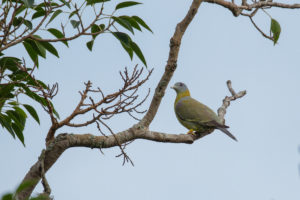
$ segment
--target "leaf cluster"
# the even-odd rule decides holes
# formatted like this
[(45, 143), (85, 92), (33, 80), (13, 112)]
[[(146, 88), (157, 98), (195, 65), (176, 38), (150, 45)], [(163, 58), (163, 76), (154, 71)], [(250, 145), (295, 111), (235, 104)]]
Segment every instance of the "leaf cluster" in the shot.
[(14, 138), (17, 137), (25, 146), (24, 140), (23, 131), (25, 127), (27, 115), (25, 112), (25, 109), (39, 124), (40, 121), (37, 113), (33, 106), (27, 104), (23, 104), (18, 101), (19, 94), (23, 94), (36, 101), (41, 104), (45, 104), (44, 99), (39, 95), (32, 91), (41, 87), (45, 89), (49, 89), (42, 81), (34, 79), (30, 74), (34, 69), (29, 68), (21, 68), (22, 61), (20, 59), (13, 57), (6, 57), (2, 55), (0, 58), (0, 111), (0, 122), (1, 126), (9, 132)]
[[(15, 191), (13, 192), (9, 192), (3, 195), (2, 194), (1, 200), (17, 200), (17, 195), (24, 190), (25, 190), (30, 187), (34, 185), (36, 181), (32, 181), (34, 180), (30, 181), (27, 181), (19, 185)], [(52, 199), (47, 196), (43, 194), (39, 194), (39, 195), (35, 197), (31, 197), (27, 200), (47, 200)]]
[[(4, 32), (0, 36), (0, 111), (0, 125), (15, 138), (18, 138), (25, 146), (23, 131), (24, 130), (28, 112), (39, 124), (40, 122), (36, 109), (31, 105), (21, 103), (18, 97), (22, 94), (28, 97), (42, 106), (51, 116), (52, 123), (59, 117), (51, 101), (53, 91), (41, 80), (36, 79), (33, 75), (34, 71), (39, 68), (39, 59), (46, 59), (47, 52), (59, 58), (59, 52), (55, 43), (60, 42), (69, 47), (69, 42), (77, 38), (87, 36), (91, 37), (91, 40), (86, 43), (87, 48), (92, 51), (96, 38), (105, 33), (111, 34), (119, 41), (122, 47), (128, 54), (131, 60), (135, 54), (147, 67), (146, 60), (138, 44), (133, 41), (130, 34), (134, 35), (134, 30), (141, 31), (143, 28), (151, 32), (153, 32), (143, 19), (137, 16), (126, 16), (128, 15), (116, 16), (118, 10), (142, 4), (134, 1), (125, 1), (116, 5), (111, 14), (104, 13), (104, 7), (111, 0), (84, 0), (79, 4), (70, 0), (48, 0), (40, 2), (35, 0), (23, 0), (19, 1), (13, 0), (3, 0), (0, 9), (0, 31)], [(20, 56), (13, 57), (5, 56), (5, 50), (19, 44), (22, 44), (32, 62), (33, 67), (27, 67), (24, 59)], [(84, 13), (87, 9), (95, 13), (94, 19), (87, 23), (82, 20)], [(56, 25), (61, 22), (60, 28)]]

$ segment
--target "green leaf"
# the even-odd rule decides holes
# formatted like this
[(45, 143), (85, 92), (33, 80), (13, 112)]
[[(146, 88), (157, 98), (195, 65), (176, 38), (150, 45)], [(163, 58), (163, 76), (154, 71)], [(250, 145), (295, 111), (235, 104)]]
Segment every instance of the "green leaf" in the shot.
[(17, 194), (30, 187), (36, 184), (37, 181), (33, 180), (28, 180), (24, 182), (25, 183), (20, 184), (16, 190), (16, 194)]
[(22, 130), (20, 130), (18, 126), (14, 123), (13, 122), (11, 126), (17, 136), (24, 146), (25, 146), (24, 140), (24, 136), (22, 132)]
[(35, 80), (45, 89), (48, 89), (48, 86), (43, 82), (39, 80)]
[(13, 200), (13, 194), (12, 193), (8, 193), (4, 195), (3, 195), (1, 200)]
[(43, 8), (56, 7), (60, 7), (59, 4), (58, 4), (54, 2), (50, 2), (53, 0), (50, 1), (46, 2), (48, 1), (43, 1), (43, 3), (41, 3), (34, 7), (35, 10), (39, 10)]
[(21, 0), (24, 2), (25, 6), (29, 8), (33, 7), (34, 3), (34, 0)]
[(131, 26), (140, 31), (142, 31), (140, 26), (139, 25), (135, 20), (135, 19), (128, 16), (119, 16), (119, 18), (123, 18), (121, 19), (125, 20), (129, 23), (130, 23)]
[(130, 23), (127, 21), (121, 18), (115, 17), (113, 16), (112, 18), (119, 24), (128, 30), (133, 34), (134, 34), (133, 28), (132, 28)]
[(105, 24), (100, 24), (99, 26), (102, 32), (105, 28)]
[(131, 45), (132, 49), (138, 57), (143, 63), (147, 68), (147, 66), (146, 61), (142, 52), (138, 46), (137, 44), (132, 41), (131, 40)]
[[(38, 51), (37, 51), (39, 55), (40, 55), (44, 58), (46, 58), (46, 50), (41, 43), (42, 42), (40, 42), (36, 40), (31, 40), (30, 38), (30, 40), (35, 42), (31, 45), (35, 45), (38, 49)], [(38, 35), (34, 35), (32, 36), (39, 39), (43, 39)]]
[(134, 43), (131, 39), (126, 33), (118, 32), (112, 32), (113, 35), (120, 41), (122, 46), (126, 51), (129, 55), (132, 60), (133, 55), (133, 51), (143, 63), (147, 68), (147, 64), (144, 56), (141, 50), (136, 43)]
[(272, 34), (273, 32), (273, 37), (274, 45), (276, 44), (279, 38), (281, 32), (281, 28), (280, 25), (275, 19), (271, 18), (271, 27), (270, 27)]
[(88, 42), (87, 41), (86, 45), (89, 50), (92, 51), (93, 46), (94, 42), (94, 40), (92, 40)]
[(0, 99), (6, 98), (4, 99), (13, 98), (15, 97), (12, 93), (14, 90), (14, 85), (12, 84), (8, 84), (6, 85), (0, 85)]
[(39, 54), (44, 58), (46, 58), (46, 49), (41, 45), (39, 41), (34, 41), (39, 50), (40, 53)]
[(131, 39), (126, 33), (120, 32), (112, 32), (113, 35), (122, 43), (126, 46), (126, 47), (131, 48), (130, 45)]
[(32, 60), (37, 66), (38, 68), (38, 55), (36, 51), (32, 48), (31, 44), (27, 43), (29, 42), (23, 41), (23, 44), (27, 52)]
[(23, 12), (26, 8), (26, 7), (27, 6), (23, 5), (17, 9), (16, 12), (15, 16), (16, 16)]
[(12, 22), (13, 26), (15, 26), (15, 27), (20, 25), (22, 22), (22, 18), (21, 20), (19, 16), (19, 18), (15, 17), (13, 20), (13, 24)]
[[(17, 82), (21, 80), (22, 81), (23, 81), (27, 80), (29, 76), (28, 75), (26, 72), (19, 70), (13, 73), (8, 75), (9, 78), (13, 81)], [(13, 85), (17, 86), (16, 84)]]
[(60, 117), (58, 113), (54, 107), (54, 106), (51, 101), (50, 104), (53, 110), (54, 115), (59, 119), (60, 119)]
[(11, 119), (7, 116), (3, 114), (0, 113), (0, 125), (1, 123), (2, 127), (5, 127), (8, 132), (14, 137), (12, 138), (15, 138), (15, 134), (11, 126)]
[(23, 104), (23, 105), (25, 108), (30, 114), (37, 122), (39, 125), (40, 123), (40, 121), (37, 113), (35, 109), (31, 106), (27, 104)]
[(47, 104), (46, 100), (30, 90), (26, 85), (22, 85), (22, 87), (25, 91), (25, 95), (26, 95), (34, 100), (38, 102), (43, 106), (47, 106)]
[(69, 18), (69, 19), (73, 16), (78, 12), (78, 10), (74, 10), (74, 11), (70, 13)]
[(122, 48), (123, 47), (130, 57), (131, 61), (133, 57), (133, 51), (131, 47), (129, 47), (125, 46), (121, 41)]
[(87, 1), (87, 5), (92, 5), (98, 3), (103, 3), (111, 0), (85, 0)]
[(62, 10), (58, 9), (60, 10), (56, 10), (51, 17), (49, 21), (46, 25), (46, 26), (53, 20), (61, 13), (62, 13)]
[(16, 123), (16, 124), (21, 131), (23, 131), (24, 127), (20, 119), (20, 117), (18, 113), (12, 110), (7, 110), (9, 111), (6, 111), (7, 116)]
[[(91, 28), (91, 33), (96, 33), (101, 31), (100, 27), (98, 25), (94, 24), (93, 24)], [(100, 33), (93, 35), (92, 36), (94, 40), (99, 34)]]
[[(64, 38), (65, 37), (63, 33), (56, 29), (52, 28), (48, 29), (48, 31), (49, 32), (57, 38), (60, 39), (60, 38)], [(66, 41), (60, 41), (63, 42), (68, 48), (68, 42)]]
[[(43, 106), (47, 106), (48, 105), (46, 100), (38, 95), (31, 91), (30, 90), (26, 85), (22, 85), (22, 87), (25, 91), (25, 95), (26, 95), (34, 100), (38, 102)], [(53, 110), (54, 115), (58, 118), (60, 118), (59, 115), (55, 109), (51, 101), (50, 100), (50, 104)]]
[(19, 105), (18, 102), (14, 101), (10, 102), (7, 103), (10, 105), (18, 106)]
[(23, 22), (26, 27), (27, 25), (28, 29), (32, 30), (32, 26), (33, 27), (31, 22), (28, 20), (24, 20), (24, 22)]
[(59, 58), (59, 57), (58, 53), (56, 49), (51, 43), (47, 42), (40, 42), (41, 45), (48, 51), (54, 55)]
[(153, 32), (150, 28), (140, 17), (136, 16), (132, 16), (133, 19), (135, 19), (135, 21), (148, 30), (153, 33)]
[(18, 114), (20, 122), (23, 126), (24, 128), (27, 116), (25, 112), (19, 107), (15, 106), (13, 107), (14, 109)]
[(70, 22), (72, 25), (74, 29), (78, 27), (80, 24), (80, 22), (75, 20), (71, 20)]
[(0, 66), (1, 70), (9, 69), (10, 71), (15, 72), (19, 70), (18, 65), (17, 67), (18, 62), (20, 65), (21, 61), (21, 60), (17, 58), (13, 57), (2, 57), (0, 60)]
[[(39, 55), (43, 57), (44, 58), (46, 58), (46, 51), (44, 47), (39, 44), (40, 43), (31, 39), (26, 39), (25, 42), (29, 43), (34, 51)], [(39, 36), (35, 36), (35, 37), (40, 38)]]
[(71, 7), (68, 1), (67, 3), (65, 0), (58, 0), (63, 3), (65, 4), (63, 5), (66, 5), (70, 10), (71, 8)]
[(127, 2), (122, 2), (118, 4), (117, 5), (115, 9), (115, 10), (123, 8), (132, 6), (137, 5), (142, 3), (131, 1), (125, 1)]
[(32, 23), (28, 20), (27, 20), (22, 17), (15, 18), (17, 17), (15, 17), (13, 21), (13, 26), (14, 26), (16, 27), (21, 25), (22, 23), (26, 26), (27, 26), (28, 29), (32, 30)]
[(42, 193), (43, 194), (41, 194), (36, 197), (32, 197), (28, 200), (49, 200), (49, 197), (46, 195)]
[(41, 9), (39, 10), (32, 15), (32, 20), (40, 17), (45, 16), (46, 13), (45, 10)]

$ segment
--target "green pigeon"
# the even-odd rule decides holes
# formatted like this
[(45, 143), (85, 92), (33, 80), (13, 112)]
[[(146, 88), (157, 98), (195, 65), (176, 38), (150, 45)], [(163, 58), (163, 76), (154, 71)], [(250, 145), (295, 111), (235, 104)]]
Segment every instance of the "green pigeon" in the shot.
[(215, 129), (219, 129), (231, 138), (236, 141), (238, 140), (227, 130), (228, 126), (222, 124), (220, 119), (212, 109), (192, 98), (189, 91), (187, 87), (184, 83), (178, 82), (174, 86), (170, 87), (175, 90), (177, 94), (174, 105), (175, 114), (180, 123), (189, 130), (188, 134), (194, 134), (201, 133), (214, 130)]

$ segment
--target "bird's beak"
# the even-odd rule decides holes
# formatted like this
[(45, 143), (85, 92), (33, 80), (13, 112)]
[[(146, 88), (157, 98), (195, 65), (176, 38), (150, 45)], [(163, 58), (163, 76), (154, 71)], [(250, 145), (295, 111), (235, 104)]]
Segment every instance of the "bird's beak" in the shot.
[(173, 86), (169, 87), (172, 89), (175, 89), (175, 87)]

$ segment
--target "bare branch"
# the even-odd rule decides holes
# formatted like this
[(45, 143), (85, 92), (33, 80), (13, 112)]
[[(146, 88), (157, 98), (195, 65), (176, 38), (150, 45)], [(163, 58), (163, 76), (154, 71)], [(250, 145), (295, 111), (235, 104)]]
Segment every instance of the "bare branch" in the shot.
[(223, 99), (223, 103), (221, 107), (218, 110), (218, 115), (221, 120), (222, 120), (223, 124), (225, 124), (225, 118), (226, 110), (229, 106), (231, 101), (233, 101), (237, 99), (241, 98), (246, 95), (246, 90), (241, 91), (237, 93), (236, 93), (232, 87), (232, 84), (230, 80), (227, 81), (227, 86), (231, 94), (231, 96), (227, 96)]
[(131, 166), (134, 166), (134, 163), (133, 162), (124, 150), (118, 138), (114, 133), (110, 127), (105, 123), (102, 120), (98, 119), (98, 121), (102, 124), (109, 130), (111, 134), (115, 139), (116, 143), (119, 147), (121, 151), (121, 154), (117, 155), (116, 157), (124, 156), (123, 157), (123, 164), (124, 166), (125, 162), (129, 162), (133, 165)]
[(249, 18), (251, 22), (254, 26), (264, 37), (273, 41), (274, 40), (273, 37), (271, 37), (266, 34), (258, 27), (250, 15)]
[(255, 8), (272, 7), (284, 8), (291, 9), (298, 9), (300, 8), (300, 4), (287, 4), (281, 3), (270, 1), (260, 1), (249, 5), (241, 6), (239, 7), (243, 9), (250, 10)]
[[(135, 110), (143, 104), (149, 95), (150, 89), (144, 98), (138, 102), (139, 96), (137, 93), (138, 89), (147, 81), (152, 73), (153, 69), (149, 71), (145, 78), (141, 78), (143, 72), (143, 68), (139, 69), (137, 65), (136, 65), (130, 75), (126, 67), (123, 72), (120, 72), (120, 75), (123, 81), (123, 86), (116, 92), (111, 94), (105, 95), (100, 88), (92, 89), (92, 84), (89, 80), (86, 84), (85, 82), (85, 87), (84, 91), (80, 92), (81, 97), (79, 102), (74, 110), (70, 115), (60, 122), (59, 122), (49, 130), (46, 140), (46, 144), (49, 144), (54, 138), (56, 130), (64, 126), (77, 127), (81, 127), (90, 125), (94, 123), (101, 118), (106, 120), (118, 114), (125, 113), (135, 112)], [(93, 113), (93, 118), (84, 122), (76, 123), (72, 123), (71, 121), (80, 115), (85, 114), (89, 112), (97, 113), (95, 117)], [(87, 97), (89, 93), (92, 93), (98, 97), (98, 99), (100, 95), (100, 100), (94, 100), (91, 96)], [(85, 102), (88, 99), (91, 101), (89, 103)], [(138, 112), (135, 113), (139, 114)]]

